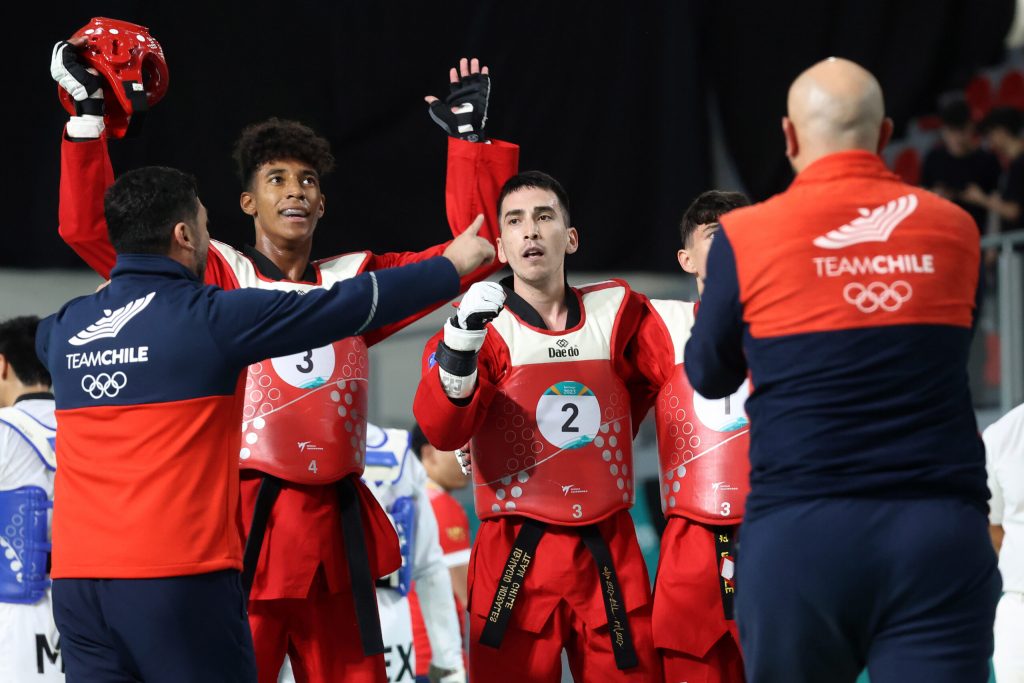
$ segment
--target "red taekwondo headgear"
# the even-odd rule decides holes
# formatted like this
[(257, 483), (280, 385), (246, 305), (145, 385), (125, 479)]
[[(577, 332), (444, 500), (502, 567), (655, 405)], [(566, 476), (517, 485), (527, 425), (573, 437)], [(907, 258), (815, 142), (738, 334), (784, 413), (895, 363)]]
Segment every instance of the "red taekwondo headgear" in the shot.
[[(79, 52), (82, 61), (88, 66), (94, 68), (107, 83), (104, 88), (105, 126), (108, 136), (115, 138), (124, 137), (132, 120), (139, 121), (140, 115), (162, 99), (167, 92), (169, 75), (162, 47), (149, 33), (148, 28), (129, 22), (101, 17), (96, 17), (74, 34), (73, 38), (85, 37), (86, 42)], [(64, 88), (58, 86), (58, 94), (65, 109), (71, 114), (75, 114), (74, 100)]]

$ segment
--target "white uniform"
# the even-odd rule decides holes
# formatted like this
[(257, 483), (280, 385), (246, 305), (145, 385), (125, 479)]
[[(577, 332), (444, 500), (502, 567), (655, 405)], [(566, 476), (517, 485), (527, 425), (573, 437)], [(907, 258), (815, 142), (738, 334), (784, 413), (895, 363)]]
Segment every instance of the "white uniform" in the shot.
[(993, 657), (996, 679), (1000, 683), (1024, 683), (1024, 404), (1012, 410), (984, 431), (989, 488), (992, 494), (990, 502), (990, 522), (1003, 528), (1005, 534), (999, 557), (999, 568), (1002, 575), (1004, 593), (997, 607), (995, 623), (995, 649)]
[[(42, 598), (34, 604), (16, 604), (0, 602), (0, 682), (12, 683), (51, 681), (65, 681), (59, 636), (53, 618), (50, 592), (48, 588)], [(15, 406), (0, 409), (0, 492), (27, 486), (41, 487), (51, 500), (53, 495), (54, 465), (52, 446), (46, 451), (47, 435), (52, 434), (56, 426), (53, 399), (31, 399), (18, 401)], [(5, 553), (2, 560), (9, 563), (12, 559)]]
[[(393, 429), (383, 430), (373, 425), (367, 425), (367, 464), (363, 479), (384, 509), (394, 518), (403, 546), (403, 565), (411, 564), (406, 574), (415, 582), (432, 651), (433, 665), (446, 669), (463, 669), (462, 643), (451, 586), (450, 575), (440, 546), (437, 523), (426, 489), (427, 475), (422, 465), (409, 447), (410, 437), (408, 431)], [(408, 597), (402, 591), (409, 586), (398, 588), (377, 587), (377, 593), (389, 680), (395, 683), (415, 680), (415, 656), (413, 646), (412, 621)], [(412, 501), (413, 519), (406, 523), (392, 512), (403, 497)], [(415, 529), (411, 535), (411, 548), (406, 548), (409, 534), (401, 528), (404, 523)]]

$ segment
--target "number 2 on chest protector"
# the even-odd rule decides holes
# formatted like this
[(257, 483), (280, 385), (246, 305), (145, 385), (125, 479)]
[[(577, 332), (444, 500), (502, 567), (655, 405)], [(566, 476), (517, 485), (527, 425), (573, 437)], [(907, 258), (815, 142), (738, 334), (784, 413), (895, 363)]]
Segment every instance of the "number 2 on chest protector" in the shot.
[(541, 435), (552, 445), (560, 449), (573, 449), (582, 447), (590, 443), (597, 434), (600, 427), (601, 409), (598, 399), (590, 389), (581, 383), (573, 381), (562, 381), (551, 386), (541, 395), (536, 408), (537, 423)]

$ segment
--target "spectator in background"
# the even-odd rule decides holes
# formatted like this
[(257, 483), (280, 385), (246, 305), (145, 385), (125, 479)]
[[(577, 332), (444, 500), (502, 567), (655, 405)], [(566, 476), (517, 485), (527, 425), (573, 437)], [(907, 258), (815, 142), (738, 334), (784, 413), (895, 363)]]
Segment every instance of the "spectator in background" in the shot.
[(997, 680), (1001, 683), (1024, 683), (1024, 614), (1024, 404), (1012, 410), (984, 431), (989, 489), (991, 493), (989, 504), (990, 529), (994, 545), (999, 555), (999, 568), (1002, 576), (1004, 592), (997, 606), (995, 621), (995, 644), (993, 660)]
[(999, 218), (999, 229), (1003, 232), (1021, 229), (1024, 225), (1021, 208), (1024, 204), (1024, 143), (1020, 136), (1024, 120), (1024, 114), (1012, 107), (1000, 107), (992, 110), (979, 125), (979, 131), (988, 147), (1005, 163), (1006, 167), (996, 192), (987, 193), (975, 183), (969, 184), (964, 194), (965, 201), (995, 213)]
[[(415, 425), (411, 433), (410, 448), (420, 459), (427, 474), (427, 491), (438, 525), (440, 543), (449, 571), (459, 619), (462, 624), (468, 603), (468, 567), (471, 547), (468, 515), (465, 510), (450, 492), (467, 487), (471, 479), (462, 472), (457, 458), (454, 452), (436, 449), (428, 442), (419, 425)], [(427, 674), (432, 655), (430, 645), (420, 612), (418, 597), (414, 591), (410, 596), (413, 607), (413, 629), (416, 657), (416, 672), (418, 681)]]
[(0, 550), (3, 554), (0, 567), (0, 680), (40, 683), (61, 683), (65, 681), (60, 638), (53, 616), (48, 565), (49, 534), (48, 511), (52, 497), (56, 463), (54, 401), (49, 373), (36, 356), (34, 344), (38, 318), (26, 316), (0, 322)]
[[(921, 182), (924, 187), (956, 203), (970, 213), (980, 232), (985, 232), (988, 218), (988, 209), (967, 199), (968, 186), (975, 186), (986, 197), (997, 189), (1000, 173), (999, 162), (995, 155), (979, 146), (967, 103), (962, 100), (956, 100), (944, 106), (940, 111), (942, 144), (929, 151), (924, 160)], [(977, 190), (970, 195), (976, 198)]]

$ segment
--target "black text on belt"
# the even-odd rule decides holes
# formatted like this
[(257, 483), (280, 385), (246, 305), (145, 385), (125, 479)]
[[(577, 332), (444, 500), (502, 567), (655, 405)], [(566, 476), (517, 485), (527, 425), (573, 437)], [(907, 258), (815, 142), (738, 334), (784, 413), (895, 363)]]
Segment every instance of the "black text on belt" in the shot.
[[(497, 648), (501, 645), (516, 599), (523, 589), (527, 572), (534, 561), (536, 548), (547, 527), (542, 522), (526, 519), (516, 538), (499, 580), (497, 589), (479, 641), (482, 645)], [(609, 625), (612, 647), (618, 670), (626, 669), (637, 666), (638, 660), (628, 623), (627, 610), (608, 546), (596, 526), (591, 525), (578, 529), (583, 541), (594, 559), (599, 576), (599, 583)]]
[(735, 550), (734, 537), (737, 527), (733, 526), (712, 527), (715, 540), (716, 564), (718, 571), (718, 579), (722, 600), (724, 615), (727, 620), (734, 620), (735, 583), (733, 579), (722, 576), (724, 562), (730, 562), (734, 569), (735, 557)]

